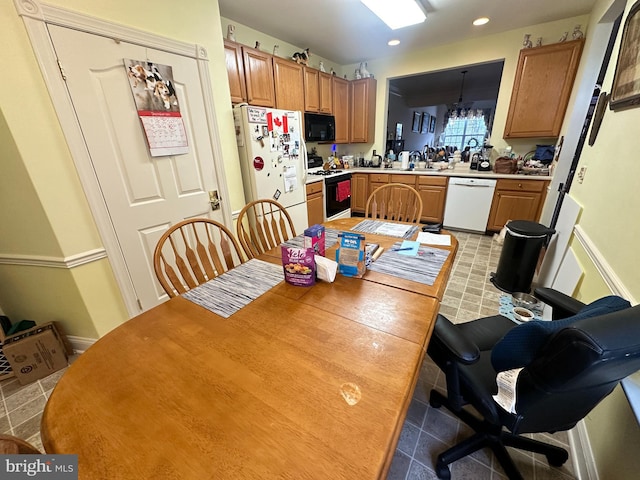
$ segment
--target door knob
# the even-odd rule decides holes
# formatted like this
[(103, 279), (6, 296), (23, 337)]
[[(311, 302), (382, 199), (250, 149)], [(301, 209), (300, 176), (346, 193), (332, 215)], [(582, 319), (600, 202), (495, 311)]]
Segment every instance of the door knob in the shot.
[(209, 199), (211, 206), (212, 211), (215, 211), (220, 209), (220, 201), (217, 190), (213, 190), (215, 191), (209, 191)]

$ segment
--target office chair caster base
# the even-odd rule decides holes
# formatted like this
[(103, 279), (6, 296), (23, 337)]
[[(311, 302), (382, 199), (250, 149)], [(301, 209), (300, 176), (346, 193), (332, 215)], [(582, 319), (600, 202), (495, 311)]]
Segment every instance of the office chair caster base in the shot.
[(438, 460), (436, 465), (435, 472), (437, 477), (442, 480), (450, 480), (451, 476), (451, 473), (449, 468), (447, 464), (444, 463), (440, 460)]
[(561, 467), (568, 459), (568, 452), (565, 451), (561, 452), (550, 453), (545, 455), (548, 463), (554, 467)]
[(441, 400), (439, 399), (441, 398), (439, 394), (435, 390), (431, 390), (429, 398), (429, 404), (432, 408), (436, 408), (436, 409), (440, 408), (443, 404)]

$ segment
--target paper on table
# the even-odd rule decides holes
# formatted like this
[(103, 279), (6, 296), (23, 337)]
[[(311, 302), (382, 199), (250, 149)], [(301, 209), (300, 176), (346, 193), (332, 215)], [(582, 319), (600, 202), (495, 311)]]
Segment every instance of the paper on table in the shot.
[(493, 399), (505, 410), (510, 413), (516, 413), (515, 407), (516, 403), (516, 386), (519, 374), (523, 368), (515, 369), (499, 372), (496, 379), (498, 390), (498, 394), (493, 396)]
[(378, 227), (375, 232), (376, 234), (392, 236), (403, 237), (409, 229), (413, 227), (413, 225), (400, 224), (390, 223), (384, 223)]
[(436, 245), (451, 246), (451, 236), (444, 234), (435, 234), (427, 232), (419, 232), (417, 237), (417, 241), (423, 244)]
[(294, 165), (285, 167), (284, 176), (283, 174), (284, 180), (284, 184), (285, 192), (289, 192), (294, 190), (298, 188), (297, 171)]
[(410, 241), (406, 240), (402, 242), (402, 243), (399, 249), (395, 250), (400, 254), (410, 256), (417, 256), (420, 243), (417, 241)]

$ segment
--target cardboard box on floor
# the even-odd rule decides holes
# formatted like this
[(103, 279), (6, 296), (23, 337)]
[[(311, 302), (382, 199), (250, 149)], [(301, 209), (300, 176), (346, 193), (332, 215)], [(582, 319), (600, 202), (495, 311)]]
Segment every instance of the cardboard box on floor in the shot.
[(46, 376), (67, 366), (68, 360), (64, 339), (53, 322), (40, 325), (5, 338), (2, 347), (3, 352), (20, 384), (24, 385)]

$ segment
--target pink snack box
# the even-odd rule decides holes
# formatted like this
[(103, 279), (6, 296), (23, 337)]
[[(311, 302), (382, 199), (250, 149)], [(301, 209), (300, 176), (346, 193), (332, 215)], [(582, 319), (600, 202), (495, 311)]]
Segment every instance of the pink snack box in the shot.
[(298, 286), (311, 286), (315, 284), (316, 270), (316, 266), (314, 256), (315, 253), (313, 248), (298, 248), (281, 245), (281, 254), (285, 280), (288, 283)]
[(313, 248), (316, 254), (321, 256), (325, 256), (325, 227), (322, 225), (316, 224), (304, 230), (304, 244), (305, 248)]

